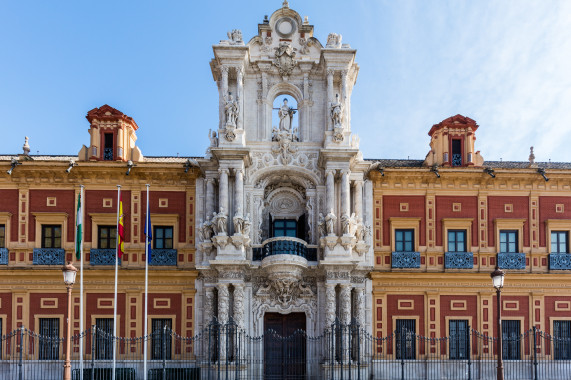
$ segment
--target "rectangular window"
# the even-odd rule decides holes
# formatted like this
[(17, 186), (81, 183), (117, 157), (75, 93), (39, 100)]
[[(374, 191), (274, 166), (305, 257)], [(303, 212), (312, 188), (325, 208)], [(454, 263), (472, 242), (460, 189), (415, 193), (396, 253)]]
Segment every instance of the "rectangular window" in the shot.
[(156, 249), (173, 249), (173, 227), (169, 226), (155, 226), (154, 229), (154, 237), (153, 235), (154, 247)]
[(95, 341), (95, 359), (100, 360), (109, 360), (113, 358), (113, 318), (96, 318), (96, 325), (97, 331)]
[(521, 343), (520, 328), (520, 320), (502, 320), (502, 337), (503, 359), (508, 360), (521, 360), (521, 352), (520, 347)]
[(452, 160), (451, 165), (454, 166), (462, 166), (462, 145), (461, 147), (462, 140), (458, 139), (453, 139), (452, 142)]
[(103, 159), (106, 160), (112, 160), (114, 159), (113, 154), (113, 134), (111, 133), (108, 133), (104, 134), (104, 155)]
[(555, 320), (553, 323), (553, 334), (554, 360), (571, 360), (571, 321), (567, 320)]
[(396, 322), (396, 333), (395, 337), (396, 341), (396, 359), (406, 359), (410, 360), (416, 358), (416, 348), (415, 319), (397, 319)]
[[(171, 360), (171, 351), (172, 337), (171, 333), (172, 327), (172, 319), (152, 319), (152, 335), (151, 337), (152, 343), (151, 359), (158, 360), (162, 360), (164, 356), (165, 360)], [(167, 328), (165, 332), (165, 325)]]
[(448, 252), (467, 252), (466, 237), (466, 230), (448, 230)]
[(60, 341), (59, 328), (59, 318), (39, 318), (39, 345), (38, 360), (59, 360), (59, 345)]
[(98, 249), (114, 249), (116, 246), (116, 230), (117, 232), (116, 226), (98, 226)]
[(61, 245), (62, 230), (61, 225), (42, 225), (42, 248), (61, 248), (62, 244)]
[(284, 236), (291, 237), (297, 237), (297, 224), (295, 220), (278, 219), (273, 222), (273, 229), (274, 233), (273, 237), (280, 237)]
[(551, 231), (551, 253), (569, 253), (568, 244), (568, 231)]
[(518, 253), (518, 231), (514, 230), (500, 230), (500, 253)]
[(414, 229), (395, 229), (395, 252), (414, 252)]
[(449, 323), (449, 358), (452, 360), (462, 360), (467, 359), (469, 354), (468, 339), (469, 329), (467, 320), (450, 320)]
[(0, 225), (0, 248), (5, 248), (6, 246), (5, 225)]

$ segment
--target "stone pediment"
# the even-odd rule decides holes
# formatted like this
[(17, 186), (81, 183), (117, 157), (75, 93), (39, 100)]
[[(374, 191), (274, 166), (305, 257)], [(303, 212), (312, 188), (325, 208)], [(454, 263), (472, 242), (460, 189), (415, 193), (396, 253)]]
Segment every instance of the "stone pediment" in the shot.
[(479, 127), (477, 123), (472, 119), (459, 114), (448, 118), (444, 120), (437, 124), (433, 125), (428, 134), (432, 136), (434, 132), (441, 129), (446, 127), (451, 128), (471, 128), (472, 131), (476, 131)]
[(138, 126), (134, 120), (134, 119), (124, 114), (120, 111), (106, 104), (98, 108), (94, 108), (87, 113), (86, 117), (90, 124), (91, 124), (93, 120), (108, 121), (117, 121), (122, 120), (132, 125), (135, 131), (138, 129)]

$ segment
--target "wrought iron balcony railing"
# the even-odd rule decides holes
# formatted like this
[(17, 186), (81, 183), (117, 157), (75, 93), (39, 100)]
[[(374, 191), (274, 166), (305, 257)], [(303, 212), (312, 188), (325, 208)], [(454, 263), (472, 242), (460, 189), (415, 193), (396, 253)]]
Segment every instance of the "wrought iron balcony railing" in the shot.
[(0, 248), (0, 265), (7, 265), (8, 263), (8, 253), (9, 253), (7, 248)]
[(260, 247), (253, 247), (253, 260), (261, 260), (268, 256), (283, 254), (289, 254), (302, 257), (309, 261), (317, 261), (317, 247), (310, 247), (304, 240), (292, 237), (276, 237), (265, 240)]
[(34, 248), (33, 251), (33, 264), (38, 265), (65, 265), (65, 250), (62, 248)]
[[(93, 265), (115, 265), (116, 249), (90, 249), (90, 263)], [(118, 258), (118, 264), (121, 265), (121, 260), (122, 259)]]
[(445, 252), (445, 269), (473, 269), (473, 252)]
[(526, 268), (526, 262), (525, 253), (498, 253), (497, 256), (498, 264), (499, 268), (503, 269), (507, 269), (522, 270)]
[(177, 249), (151, 249), (151, 261), (148, 265), (155, 266), (177, 266)]
[(571, 254), (567, 253), (551, 253), (549, 256), (549, 266), (550, 270), (571, 270)]
[(392, 258), (391, 262), (392, 264), (392, 268), (420, 268), (420, 252), (392, 252)]

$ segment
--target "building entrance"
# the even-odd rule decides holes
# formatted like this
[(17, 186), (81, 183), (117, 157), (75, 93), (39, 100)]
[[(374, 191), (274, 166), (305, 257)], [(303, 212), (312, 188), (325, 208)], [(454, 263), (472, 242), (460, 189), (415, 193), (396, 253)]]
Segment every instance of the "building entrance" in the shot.
[(277, 313), (266, 313), (264, 317), (264, 377), (266, 380), (275, 379), (304, 379), (306, 374), (306, 317), (305, 313), (291, 313), (286, 315)]

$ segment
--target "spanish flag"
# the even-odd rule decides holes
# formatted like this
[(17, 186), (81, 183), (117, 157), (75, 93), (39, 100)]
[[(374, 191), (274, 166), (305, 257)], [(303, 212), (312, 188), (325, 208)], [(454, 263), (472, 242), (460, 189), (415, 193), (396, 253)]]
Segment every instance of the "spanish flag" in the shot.
[(121, 258), (124, 252), (124, 218), (123, 209), (122, 194), (120, 194), (119, 208), (118, 231), (118, 254), (119, 258)]

